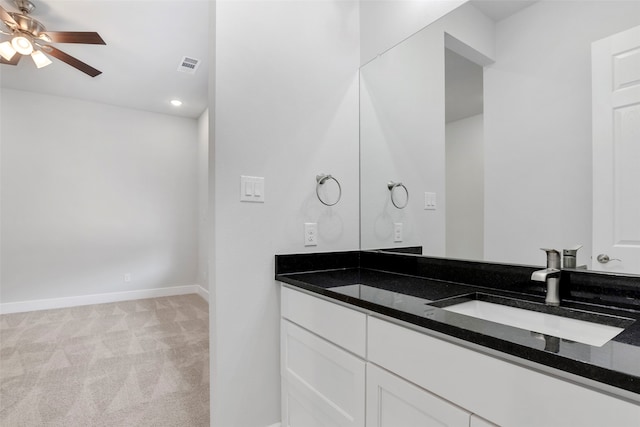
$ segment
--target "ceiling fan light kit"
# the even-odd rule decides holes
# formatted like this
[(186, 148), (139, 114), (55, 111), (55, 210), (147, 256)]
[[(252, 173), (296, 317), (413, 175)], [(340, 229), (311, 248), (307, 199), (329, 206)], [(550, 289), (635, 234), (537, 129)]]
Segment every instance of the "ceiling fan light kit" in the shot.
[(37, 51), (32, 52), (31, 56), (37, 68), (41, 68), (51, 64), (53, 62), (41, 51), (35, 50)]
[(11, 39), (11, 44), (14, 50), (18, 53), (25, 55), (30, 55), (33, 51), (33, 46), (29, 39), (23, 36), (19, 35)]
[(30, 0), (14, 0), (14, 3), (21, 12), (9, 12), (0, 6), (0, 19), (9, 30), (9, 32), (0, 30), (1, 34), (10, 36), (11, 40), (0, 43), (0, 63), (11, 65), (17, 65), (21, 57), (15, 55), (18, 53), (23, 56), (30, 55), (38, 69), (53, 63), (44, 52), (93, 77), (100, 75), (100, 71), (50, 45), (52, 43), (99, 44), (104, 45), (106, 44), (99, 34), (95, 32), (61, 32), (49, 31), (38, 21), (27, 15), (35, 9), (35, 5)]
[(6, 60), (7, 61), (11, 61), (11, 60), (17, 52), (16, 51), (13, 47), (12, 48), (11, 42), (7, 41), (0, 43), (0, 56)]

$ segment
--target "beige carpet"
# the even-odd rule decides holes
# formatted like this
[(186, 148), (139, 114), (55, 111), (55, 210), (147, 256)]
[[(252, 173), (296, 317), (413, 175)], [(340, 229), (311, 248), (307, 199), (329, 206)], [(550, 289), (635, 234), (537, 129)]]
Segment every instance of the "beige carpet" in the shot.
[(209, 371), (208, 304), (198, 295), (184, 295), (69, 308), (0, 315), (0, 426), (209, 426)]

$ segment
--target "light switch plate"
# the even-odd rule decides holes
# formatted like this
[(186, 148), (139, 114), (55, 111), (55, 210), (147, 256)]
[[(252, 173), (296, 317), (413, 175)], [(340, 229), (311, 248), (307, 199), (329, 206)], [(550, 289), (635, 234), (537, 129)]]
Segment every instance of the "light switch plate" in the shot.
[(425, 192), (424, 195), (424, 209), (427, 210), (436, 210), (437, 206), (436, 199), (436, 193), (430, 192)]
[(264, 194), (264, 177), (241, 176), (240, 195), (240, 201), (245, 202), (251, 202), (264, 203), (265, 199)]

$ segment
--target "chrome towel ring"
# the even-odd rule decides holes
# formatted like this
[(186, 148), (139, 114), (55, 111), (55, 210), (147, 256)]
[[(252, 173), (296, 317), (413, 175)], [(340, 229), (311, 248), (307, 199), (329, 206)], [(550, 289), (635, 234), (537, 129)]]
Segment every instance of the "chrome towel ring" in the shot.
[[(333, 206), (337, 204), (341, 199), (342, 191), (341, 186), (339, 182), (336, 178), (329, 174), (323, 174), (315, 176), (317, 181), (316, 188), (316, 194), (321, 203), (327, 206)], [(326, 182), (331, 180), (335, 181), (338, 188), (338, 195), (335, 201), (332, 203), (329, 201), (324, 200), (320, 193), (320, 189)]]
[[(401, 182), (397, 182), (389, 181), (387, 185), (390, 192), (390, 198), (392, 203), (396, 208), (401, 209), (405, 208), (407, 206), (409, 199), (409, 193), (407, 187)], [(396, 201), (394, 194), (397, 188), (402, 188), (406, 194), (406, 198), (403, 205), (399, 205)]]

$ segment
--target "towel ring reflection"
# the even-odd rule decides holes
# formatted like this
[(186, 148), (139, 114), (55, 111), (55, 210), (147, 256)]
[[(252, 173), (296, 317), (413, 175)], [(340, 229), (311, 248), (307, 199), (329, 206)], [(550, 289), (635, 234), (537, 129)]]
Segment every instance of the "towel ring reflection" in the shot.
[[(390, 192), (390, 196), (392, 204), (398, 209), (402, 209), (406, 207), (408, 203), (409, 199), (409, 195), (407, 187), (401, 182), (397, 182), (389, 181), (387, 185)], [(406, 199), (403, 205), (399, 205), (394, 198), (394, 191), (399, 188), (403, 188), (406, 195)]]
[[(315, 176), (317, 181), (316, 188), (316, 194), (321, 203), (327, 206), (333, 206), (337, 204), (341, 199), (342, 191), (341, 186), (339, 182), (336, 178), (329, 174), (323, 174)], [(320, 194), (320, 187), (330, 180), (334, 180), (337, 185), (338, 189), (338, 196), (335, 202), (331, 203), (324, 200)]]

